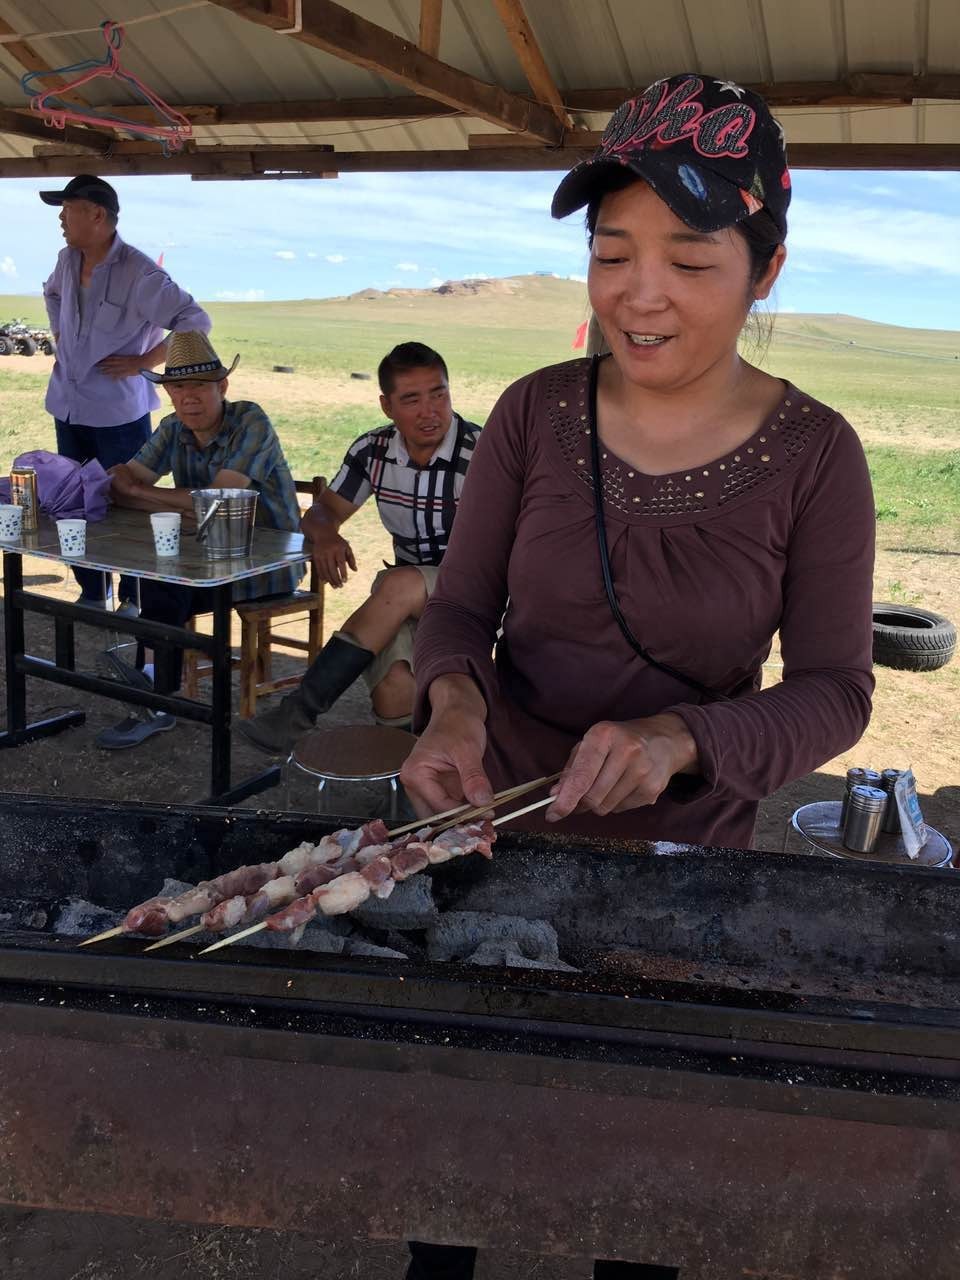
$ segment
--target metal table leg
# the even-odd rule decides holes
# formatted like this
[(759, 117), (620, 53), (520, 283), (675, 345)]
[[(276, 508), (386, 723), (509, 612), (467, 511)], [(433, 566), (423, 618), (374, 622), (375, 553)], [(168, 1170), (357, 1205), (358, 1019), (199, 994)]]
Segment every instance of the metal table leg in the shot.
[[(19, 597), (23, 590), (22, 557), (20, 553), (3, 550), (3, 585), (4, 645), (6, 688), (6, 732), (0, 732), (0, 747), (16, 747), (33, 740), (52, 735), (84, 722), (86, 713), (76, 710), (30, 724), (26, 721), (26, 674), (21, 664), (25, 654), (25, 636), (24, 613)], [(58, 656), (65, 643), (63, 632), (57, 635)]]

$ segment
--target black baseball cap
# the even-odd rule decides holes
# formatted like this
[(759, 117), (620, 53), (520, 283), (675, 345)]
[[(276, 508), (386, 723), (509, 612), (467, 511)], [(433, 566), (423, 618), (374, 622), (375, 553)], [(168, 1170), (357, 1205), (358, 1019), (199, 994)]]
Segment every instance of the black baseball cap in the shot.
[(609, 170), (626, 167), (642, 178), (682, 221), (698, 231), (712, 232), (740, 221), (764, 208), (784, 237), (786, 233), (786, 212), (792, 194), (783, 131), (762, 98), (732, 81), (686, 73), (656, 82), (617, 109), (604, 132), (596, 154), (572, 169), (561, 182), (552, 201), (552, 215), (558, 219), (586, 205), (600, 191)]
[(115, 215), (119, 214), (119, 201), (115, 189), (103, 179), (93, 175), (81, 174), (71, 179), (64, 189), (56, 191), (43, 191), (39, 193), (41, 200), (48, 205), (62, 205), (65, 200), (74, 199), (84, 199), (102, 207)]

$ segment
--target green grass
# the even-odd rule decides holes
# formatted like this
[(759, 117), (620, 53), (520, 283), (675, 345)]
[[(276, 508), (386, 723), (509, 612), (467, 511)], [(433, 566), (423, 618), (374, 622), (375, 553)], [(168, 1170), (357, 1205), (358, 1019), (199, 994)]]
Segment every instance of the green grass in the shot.
[[(531, 277), (491, 284), (481, 293), (446, 296), (411, 290), (334, 299), (259, 304), (209, 303), (217, 348), (226, 360), (239, 350), (243, 362), (232, 380), (234, 393), (242, 396), (245, 370), (271, 370), (274, 364), (294, 365), (298, 374), (323, 380), (310, 408), (267, 404), (296, 475), (333, 474), (349, 442), (380, 419), (375, 381), (369, 382), (369, 408), (357, 403), (351, 372), (374, 374), (381, 355), (398, 342), (416, 338), (440, 349), (449, 363), (455, 403), (464, 415), (482, 423), (503, 387), (536, 367), (573, 357), (572, 335), (588, 312), (584, 285), (545, 277)], [(960, 533), (960, 333), (883, 325), (848, 316), (784, 315), (776, 318), (772, 342), (761, 360), (764, 368), (843, 412), (863, 437), (873, 478), (881, 537), (922, 539), (925, 546), (957, 545)], [(44, 375), (6, 373), (0, 361), (0, 471), (19, 451), (53, 445), (52, 424), (43, 409)], [(18, 315), (42, 324), (43, 306), (40, 298), (0, 297), (0, 317)]]

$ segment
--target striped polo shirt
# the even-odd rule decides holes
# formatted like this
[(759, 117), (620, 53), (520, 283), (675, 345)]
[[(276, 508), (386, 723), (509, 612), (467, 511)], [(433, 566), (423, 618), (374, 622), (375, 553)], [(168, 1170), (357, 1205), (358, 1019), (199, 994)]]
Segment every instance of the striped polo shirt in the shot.
[[(256, 525), (293, 532), (299, 531), (300, 514), (294, 481), (275, 430), (261, 407), (252, 401), (225, 401), (223, 421), (220, 431), (204, 448), (199, 447), (192, 431), (173, 414), (164, 418), (133, 460), (160, 477), (172, 473), (175, 486), (189, 489), (209, 487), (217, 473), (226, 468), (247, 476), (258, 495)], [(294, 591), (306, 571), (303, 564), (293, 564), (256, 577), (235, 582), (233, 600), (238, 601)]]
[(351, 445), (337, 474), (329, 486), (334, 493), (357, 507), (374, 495), (382, 523), (392, 537), (397, 564), (438, 565), (446, 550), (467, 471), (481, 428), (454, 413), (451, 426), (429, 461), (422, 466), (411, 460), (399, 432), (391, 422), (360, 437)]

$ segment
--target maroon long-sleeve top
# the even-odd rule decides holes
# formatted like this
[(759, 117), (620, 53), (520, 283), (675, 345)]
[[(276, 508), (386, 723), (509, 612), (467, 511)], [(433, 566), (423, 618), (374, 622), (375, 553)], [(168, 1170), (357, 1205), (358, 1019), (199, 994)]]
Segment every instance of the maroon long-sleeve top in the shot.
[[(418, 723), (428, 720), (427, 688), (440, 674), (465, 673), (477, 682), (489, 707), (486, 765), (497, 788), (556, 771), (584, 732), (600, 720), (625, 721), (669, 710), (682, 717), (698, 745), (700, 778), (649, 806), (605, 818), (581, 814), (562, 823), (565, 831), (750, 847), (758, 800), (854, 744), (868, 723), (872, 690), (872, 580), (875, 514), (866, 462), (857, 435), (839, 414), (786, 383), (781, 403), (738, 450), (697, 468), (662, 476), (643, 475), (606, 450), (602, 455), (607, 531), (613, 577), (620, 604), (633, 633), (651, 656), (733, 700), (708, 700), (638, 657), (619, 631), (604, 591), (594, 520), (587, 399), (589, 361), (577, 360), (538, 371), (504, 392), (478, 442), (437, 587), (417, 628)], [(782, 682), (761, 691), (762, 666), (778, 628), (784, 668)]]

